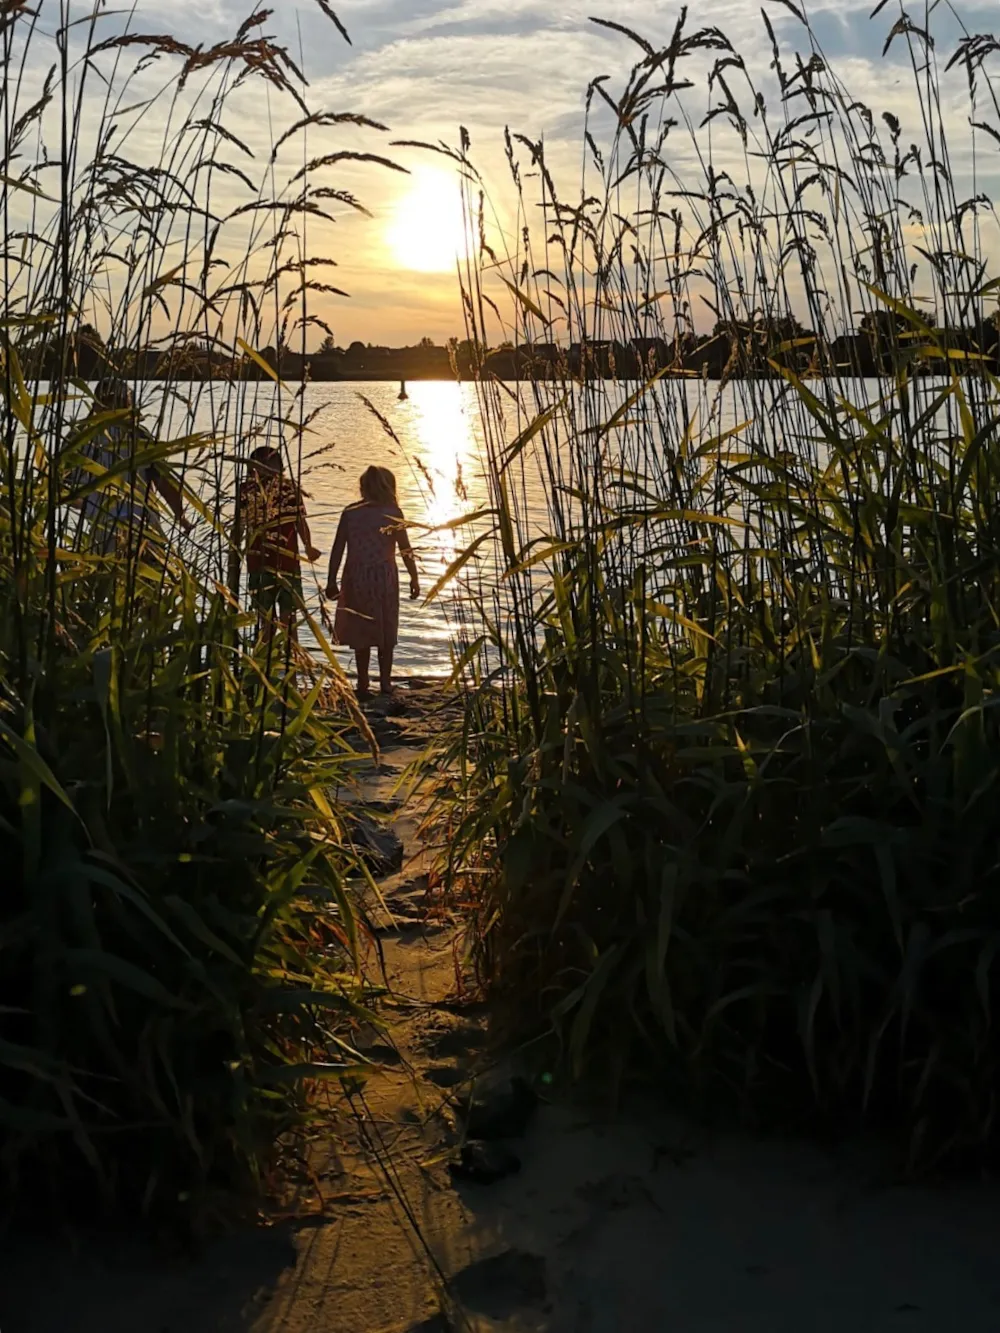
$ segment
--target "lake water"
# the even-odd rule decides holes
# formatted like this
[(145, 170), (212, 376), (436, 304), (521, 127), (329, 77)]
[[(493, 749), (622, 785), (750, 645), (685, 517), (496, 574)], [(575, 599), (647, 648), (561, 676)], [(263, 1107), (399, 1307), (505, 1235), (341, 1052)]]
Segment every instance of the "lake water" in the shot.
[[(357, 499), (360, 474), (372, 463), (390, 467), (396, 475), (401, 506), (410, 525), (425, 595), (472, 539), (474, 527), (432, 531), (491, 504), (484, 466), (485, 439), (477, 386), (469, 383), (424, 381), (407, 384), (408, 401), (399, 402), (399, 384), (382, 382), (306, 385), (300, 411), (310, 423), (302, 444), (302, 477), (315, 544), (323, 551), (323, 560), (305, 573), (304, 586), (309, 609), (317, 613), (326, 581), (328, 559), (342, 509)], [(495, 551), (488, 541), (462, 573), (462, 589), (447, 586), (431, 604), (408, 601), (403, 570), (399, 645), (395, 656), (398, 675), (448, 675), (452, 666), (451, 645), (464, 625), (474, 637), (481, 629), (467, 623), (480, 587), (486, 597), (497, 591)], [(741, 419), (739, 395), (719, 401), (716, 388), (674, 380), (657, 389), (669, 436), (678, 439), (683, 432), (677, 406), (712, 420), (712, 430), (728, 428)], [(511, 485), (519, 543), (550, 530), (548, 519), (550, 480), (542, 476), (529, 447), (521, 458)], [(509, 443), (561, 389), (540, 385), (538, 402), (530, 385), (524, 384), (496, 391), (503, 436)], [(630, 388), (611, 383), (588, 385), (585, 410), (605, 421), (626, 398)], [(249, 430), (272, 410), (272, 387), (264, 384), (246, 405)], [(194, 414), (197, 426), (208, 430), (211, 417), (206, 405)], [(586, 484), (586, 478), (568, 474), (562, 480), (571, 485)], [(396, 438), (392, 439), (371, 408), (383, 416)], [(340, 652), (346, 667), (353, 655)]]
[[(317, 411), (303, 454), (303, 476), (315, 544), (323, 551), (323, 559), (306, 581), (309, 602), (318, 603), (320, 584), (325, 586), (329, 554), (343, 507), (357, 500), (360, 474), (373, 463), (388, 467), (396, 474), (400, 504), (411, 528), (411, 540), (418, 555), (423, 591), (427, 593), (470, 539), (468, 529), (439, 532), (428, 531), (482, 508), (486, 503), (482, 425), (474, 385), (443, 382), (419, 382), (408, 386), (409, 400), (398, 402), (398, 385), (382, 383), (309, 386), (304, 400), (308, 412)], [(443, 675), (451, 670), (450, 644), (462, 610), (450, 590), (428, 605), (407, 600), (405, 574), (401, 568), (402, 594), (397, 664), (400, 674)], [(392, 440), (361, 398), (363, 394), (389, 422), (399, 442)], [(329, 451), (309, 457), (317, 448)]]
[[(284, 416), (307, 419), (299, 460), (297, 443), (292, 446), (292, 461), (299, 465), (314, 542), (324, 555), (314, 567), (304, 566), (304, 592), (309, 609), (318, 615), (327, 578), (328, 561), (342, 510), (359, 497), (359, 476), (371, 463), (389, 467), (396, 474), (400, 504), (411, 527), (411, 540), (418, 555), (424, 596), (468, 542), (469, 530), (430, 531), (485, 506), (486, 500), (481, 419), (474, 385), (449, 382), (417, 382), (408, 386), (409, 400), (398, 402), (398, 383), (308, 384), (300, 401), (284, 406)], [(193, 429), (243, 441), (242, 455), (263, 441), (267, 420), (274, 410), (272, 386), (250, 386), (240, 409), (221, 403), (215, 386), (192, 385), (191, 405), (173, 401), (159, 438), (175, 438)], [(397, 675), (447, 675), (451, 669), (450, 646), (463, 613), (459, 601), (449, 589), (428, 605), (407, 599), (405, 572), (401, 569), (402, 594)], [(230, 510), (234, 484), (232, 463), (203, 458), (189, 481), (207, 497), (218, 488)], [(186, 545), (189, 559), (203, 565), (207, 559), (221, 575), (221, 551), (201, 530)], [(157, 386), (150, 384), (142, 394), (145, 421), (152, 427), (159, 407)], [(393, 440), (363, 399), (383, 415), (397, 439)], [(346, 667), (353, 655), (339, 649)], [(310, 643), (309, 630), (302, 629), (303, 642)]]
[[(491, 543), (467, 569), (462, 596), (450, 585), (427, 605), (423, 600), (474, 535), (471, 526), (442, 527), (488, 506), (483, 429), (476, 385), (422, 380), (408, 385), (408, 400), (399, 401), (399, 383), (373, 382), (290, 385), (279, 398), (270, 382), (243, 385), (238, 392), (223, 381), (174, 385), (167, 393), (157, 381), (133, 386), (143, 423), (159, 442), (180, 441), (196, 435), (212, 438), (212, 446), (190, 448), (171, 458), (174, 469), (183, 469), (185, 482), (222, 521), (219, 531), (198, 520), (189, 538), (172, 529), (170, 539), (189, 567), (203, 580), (227, 581), (229, 535), (235, 506), (236, 481), (246, 470), (235, 466), (257, 446), (284, 438), (291, 463), (301, 478), (313, 539), (323, 556), (315, 566), (303, 566), (303, 588), (308, 610), (319, 619), (330, 554), (342, 509), (358, 500), (360, 474), (373, 463), (390, 468), (397, 478), (398, 494), (420, 567), (422, 595), (415, 603), (408, 599), (405, 573), (400, 566), (402, 599), (396, 674), (440, 677), (452, 671), (451, 646), (468, 614), (468, 577), (496, 586)], [(521, 421), (536, 413), (525, 393), (521, 403), (508, 399), (503, 429), (516, 436)], [(532, 510), (542, 519), (547, 507), (538, 478), (528, 482)], [(93, 401), (82, 396), (66, 403), (67, 418), (85, 416)], [(79, 519), (67, 509), (62, 540), (72, 544), (80, 530)], [(303, 644), (317, 648), (308, 626), (299, 626)], [(353, 662), (350, 651), (337, 649), (346, 668)]]
[[(396, 474), (401, 505), (410, 525), (425, 594), (471, 539), (472, 530), (430, 531), (490, 504), (484, 466), (485, 441), (477, 385), (451, 382), (413, 382), (406, 402), (398, 402), (398, 383), (314, 383), (285, 403), (284, 416), (308, 421), (301, 448), (301, 473), (315, 542), (324, 557), (304, 578), (306, 598), (312, 612), (319, 611), (329, 555), (342, 509), (357, 499), (359, 475), (372, 463), (390, 467)], [(658, 421), (653, 432), (631, 432), (627, 419), (606, 446), (618, 454), (623, 467), (648, 480), (655, 494), (670, 494), (661, 468), (665, 459), (662, 440), (698, 442), (753, 420), (752, 434), (769, 448), (815, 457), (826, 453), (808, 413), (779, 381), (733, 382), (720, 395), (719, 386), (698, 381), (664, 379), (651, 392)], [(497, 587), (492, 543), (485, 543), (476, 562), (467, 566), (465, 592), (449, 589), (429, 605), (405, 600), (405, 576), (396, 669), (403, 675), (442, 675), (451, 671), (451, 646), (479, 595), (490, 597)], [(242, 456), (273, 431), (274, 385), (247, 385), (241, 398), (219, 383), (189, 386), (191, 401), (172, 400), (167, 420), (156, 429), (161, 440), (197, 429), (240, 442)], [(551, 481), (532, 463), (530, 448), (518, 462), (514, 493), (519, 544), (546, 529)], [(581, 394), (574, 415), (582, 431), (601, 439), (602, 427), (626, 399), (628, 387), (607, 383), (569, 390)], [(530, 385), (496, 390), (502, 436), (510, 442), (539, 411)], [(200, 460), (202, 488), (233, 498), (233, 466), (217, 454)], [(190, 558), (222, 578), (225, 558), (222, 544), (201, 531), (189, 546)], [(841, 382), (838, 389), (858, 405), (875, 401), (889, 388), (874, 381)], [(150, 384), (141, 395), (147, 423), (154, 428), (160, 389)], [(916, 396), (930, 400), (940, 386), (929, 378), (912, 386)], [(570, 472), (556, 481), (588, 491), (588, 477)], [(561, 387), (540, 386), (541, 397), (549, 402), (563, 395)], [(390, 433), (364, 400), (383, 417)]]

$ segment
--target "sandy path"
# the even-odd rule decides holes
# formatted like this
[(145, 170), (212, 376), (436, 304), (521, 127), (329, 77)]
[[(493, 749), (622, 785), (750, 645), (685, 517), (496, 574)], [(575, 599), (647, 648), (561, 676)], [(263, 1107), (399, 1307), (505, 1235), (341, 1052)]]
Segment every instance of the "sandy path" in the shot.
[[(297, 1188), (298, 1222), (234, 1235), (208, 1248), (197, 1262), (173, 1263), (108, 1244), (74, 1253), (12, 1245), (0, 1262), (1, 1333), (421, 1333), (473, 1330), (477, 1333), (857, 1333), (996, 1333), (1000, 1325), (1000, 1193), (994, 1185), (936, 1190), (886, 1187), (858, 1152), (838, 1159), (810, 1146), (704, 1136), (652, 1107), (606, 1123), (593, 1111), (564, 1104), (542, 1106), (518, 1150), (522, 1172), (494, 1186), (454, 1186), (445, 1159), (456, 1139), (448, 1097), (484, 1057), (484, 1019), (462, 1002), (459, 941), (454, 923), (426, 917), (426, 867), (416, 834), (417, 811), (411, 800), (393, 822), (409, 851), (405, 866), (383, 886), (395, 924), (383, 918), (380, 935), (392, 993), (385, 1010), (400, 1057), (370, 1082), (352, 1117), (318, 1123)], [(368, 796), (385, 801), (430, 726), (430, 695), (386, 734), (385, 770), (365, 778)]]

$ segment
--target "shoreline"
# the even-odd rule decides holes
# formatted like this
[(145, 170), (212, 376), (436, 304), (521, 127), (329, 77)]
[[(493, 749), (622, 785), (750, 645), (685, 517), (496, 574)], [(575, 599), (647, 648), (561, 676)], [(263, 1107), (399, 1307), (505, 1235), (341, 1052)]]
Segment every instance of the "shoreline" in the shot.
[[(541, 374), (537, 373), (515, 374), (499, 373), (486, 367), (483, 374), (396, 373), (367, 371), (352, 375), (323, 375), (280, 372), (281, 382), (291, 385), (415, 384), (425, 383), (473, 385), (494, 380), (504, 383), (531, 383), (617, 384), (634, 389), (650, 382), (648, 378), (615, 374), (577, 374), (568, 369), (563, 373)], [(691, 383), (743, 383), (767, 381), (784, 382), (784, 375), (774, 370), (746, 370), (729, 375), (714, 371), (703, 373), (697, 369), (653, 371), (656, 381), (681, 381)], [(208, 383), (233, 385), (275, 382), (262, 373), (204, 375), (176, 373), (133, 376), (125, 371), (125, 379), (137, 383)], [(893, 382), (896, 371), (846, 366), (834, 372), (818, 373), (788, 367), (802, 383)], [(947, 379), (950, 371), (944, 361), (910, 369), (910, 374), (917, 379)], [(1000, 361), (986, 359), (981, 366), (968, 370), (962, 379), (988, 372), (1000, 374)], [(97, 382), (97, 374), (81, 377), (91, 383)]]

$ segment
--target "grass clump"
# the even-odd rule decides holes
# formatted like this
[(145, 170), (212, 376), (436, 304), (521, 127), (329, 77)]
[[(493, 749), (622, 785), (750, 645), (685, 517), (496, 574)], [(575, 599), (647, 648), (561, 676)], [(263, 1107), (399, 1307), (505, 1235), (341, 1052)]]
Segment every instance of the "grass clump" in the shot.
[[(516, 1031), (556, 1030), (572, 1071), (664, 1079), (677, 1099), (708, 1114), (737, 1112), (762, 1127), (883, 1128), (913, 1168), (991, 1160), (996, 1155), (998, 879), (998, 529), (1000, 387), (994, 373), (996, 287), (986, 262), (994, 229), (981, 194), (996, 157), (995, 102), (987, 68), (993, 39), (964, 34), (947, 64), (931, 34), (903, 15), (890, 28), (887, 61), (908, 46), (918, 134), (852, 99), (798, 18), (776, 32), (765, 17), (774, 71), (758, 86), (723, 31), (691, 28), (683, 14), (665, 46), (630, 33), (640, 57), (619, 97), (598, 79), (588, 94), (587, 169), (580, 201), (561, 200), (542, 144), (508, 139), (521, 242), (502, 259), (484, 249), (464, 275), (471, 336), (484, 366), (501, 276), (514, 297), (504, 335), (517, 346), (548, 347), (545, 366), (516, 400), (483, 369), (479, 380), (492, 500), (492, 556), (502, 580), (494, 596), (463, 566), (476, 626), (461, 663), (471, 688), (452, 818), (451, 873), (478, 886), (477, 957)], [(686, 368), (704, 305), (729, 351), (717, 378)], [(977, 152), (954, 154), (953, 84), (969, 98)], [(879, 338), (880, 377), (860, 378), (857, 328)], [(587, 356), (634, 367), (638, 352), (644, 371), (611, 382), (586, 374)], [(699, 128), (689, 108), (704, 89), (710, 112)]]
[[(263, 32), (268, 12), (256, 13), (232, 39), (208, 50), (130, 30), (116, 11), (14, 1), (0, 6), (4, 196), (0, 388), (2, 411), (0, 522), (0, 852), (5, 868), (0, 923), (0, 1167), (6, 1220), (122, 1213), (194, 1224), (216, 1192), (261, 1181), (279, 1133), (293, 1122), (307, 1081), (360, 1072), (349, 1034), (365, 1003), (351, 844), (329, 792), (349, 780), (352, 755), (343, 686), (331, 653), (316, 667), (283, 635), (267, 636), (242, 608), (239, 561), (230, 544), (232, 499), (248, 451), (268, 440), (283, 448), (297, 476), (308, 419), (256, 349), (306, 337), (317, 255), (306, 255), (306, 224), (352, 195), (316, 185), (301, 161), (304, 134), (376, 129), (358, 116), (309, 112), (295, 62)], [(106, 544), (81, 503), (122, 504), (150, 463), (172, 479), (193, 527), (187, 532), (151, 492)], [(265, 159), (233, 129), (251, 82), (263, 79), (291, 127)], [(93, 400), (93, 380), (110, 375), (129, 385), (141, 413)], [(119, 440), (119, 464), (88, 462), (87, 440), (113, 432)], [(285, 146), (300, 159), (281, 188)], [(51, 72), (34, 88), (39, 62)]]

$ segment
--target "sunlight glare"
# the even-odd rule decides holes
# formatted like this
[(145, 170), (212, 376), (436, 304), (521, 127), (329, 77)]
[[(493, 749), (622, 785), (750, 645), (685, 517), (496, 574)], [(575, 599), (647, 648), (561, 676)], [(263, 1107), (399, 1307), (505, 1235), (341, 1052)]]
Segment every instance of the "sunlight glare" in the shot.
[(453, 271), (457, 259), (465, 256), (467, 249), (460, 188), (457, 178), (442, 171), (425, 171), (414, 175), (408, 192), (397, 202), (386, 238), (398, 265), (412, 271), (430, 273)]
[[(477, 472), (477, 449), (463, 401), (451, 391), (452, 386), (444, 383), (424, 382), (411, 386), (416, 443), (415, 457), (419, 459), (418, 469), (423, 476), (425, 520), (432, 527), (452, 521), (473, 507), (464, 492), (470, 482), (474, 485)], [(435, 533), (432, 540), (439, 552), (443, 568), (469, 540), (465, 529)]]

